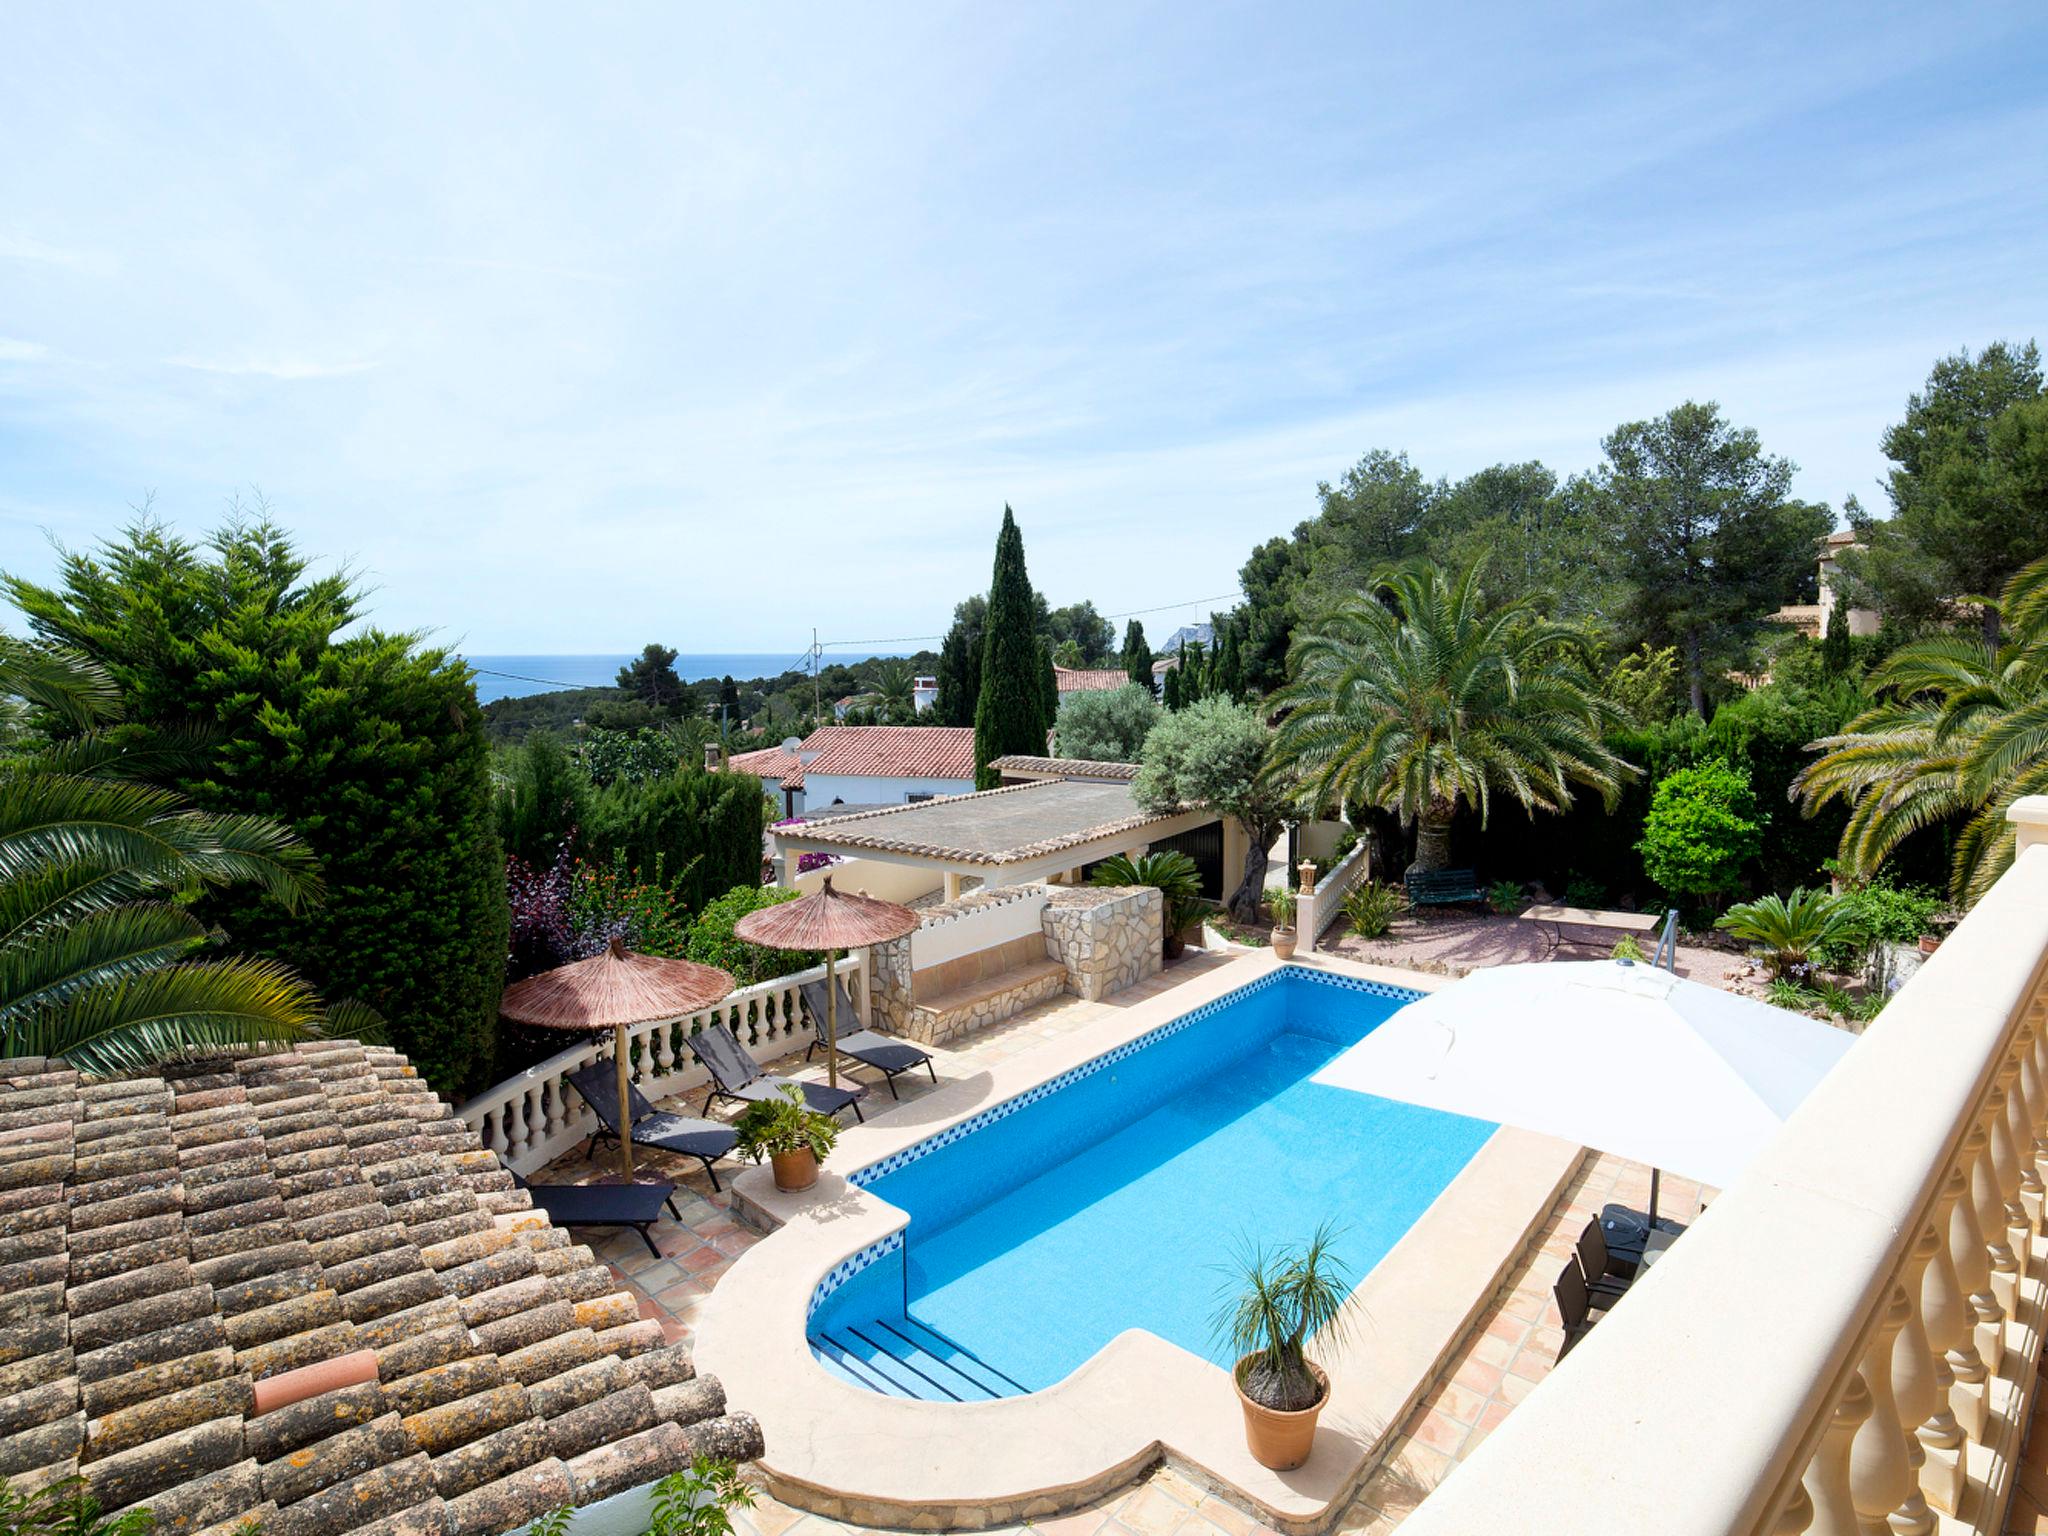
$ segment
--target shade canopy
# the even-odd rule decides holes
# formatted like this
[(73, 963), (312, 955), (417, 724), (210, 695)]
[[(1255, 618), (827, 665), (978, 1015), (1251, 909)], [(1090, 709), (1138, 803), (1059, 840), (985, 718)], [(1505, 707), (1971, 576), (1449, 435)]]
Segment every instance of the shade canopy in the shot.
[(1316, 1075), (1317, 1082), (1542, 1132), (1725, 1188), (1854, 1042), (1854, 1036), (1818, 1021), (1646, 966), (1600, 961), (1511, 965), (1482, 970), (1402, 1009)]
[(835, 891), (828, 873), (819, 892), (793, 901), (759, 909), (740, 917), (733, 933), (743, 941), (781, 949), (809, 951), (862, 947), (895, 939), (915, 930), (922, 920), (914, 910), (897, 904)]
[(499, 1007), (503, 1016), (518, 1023), (569, 1030), (590, 1031), (678, 1018), (719, 1002), (735, 988), (734, 978), (722, 970), (690, 961), (628, 952), (616, 938), (605, 953), (564, 965), (514, 984), (505, 990)]

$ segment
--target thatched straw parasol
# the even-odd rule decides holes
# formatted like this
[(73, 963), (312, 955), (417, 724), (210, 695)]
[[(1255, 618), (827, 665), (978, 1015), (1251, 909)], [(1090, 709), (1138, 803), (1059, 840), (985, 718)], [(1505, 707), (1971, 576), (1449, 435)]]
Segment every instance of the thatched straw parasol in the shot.
[(723, 1000), (734, 988), (734, 979), (722, 970), (690, 961), (632, 953), (615, 937), (605, 953), (559, 967), (521, 981), (505, 989), (500, 1006), (501, 1015), (518, 1023), (588, 1033), (613, 1029), (618, 1095), (622, 1173), (628, 1183), (633, 1177), (627, 1026), (680, 1018)]
[(836, 950), (863, 947), (895, 939), (915, 930), (921, 921), (917, 913), (904, 906), (863, 896), (836, 892), (828, 873), (819, 892), (798, 900), (759, 909), (740, 918), (734, 929), (735, 936), (747, 942), (782, 949), (826, 952), (826, 1034), (828, 1082), (837, 1088), (836, 1013), (839, 990), (834, 973)]

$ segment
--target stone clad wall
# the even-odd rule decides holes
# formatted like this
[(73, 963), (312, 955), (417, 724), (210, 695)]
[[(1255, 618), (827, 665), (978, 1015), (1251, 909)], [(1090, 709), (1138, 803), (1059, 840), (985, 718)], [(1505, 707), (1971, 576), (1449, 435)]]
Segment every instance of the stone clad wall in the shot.
[[(1046, 955), (1060, 962), (1063, 972), (1020, 979), (1018, 986), (993, 996), (977, 997), (971, 1005), (941, 1011), (918, 1005), (914, 992), (910, 937), (871, 947), (867, 969), (871, 1021), (875, 1027), (926, 1043), (943, 1043), (976, 1031), (1067, 991), (1088, 1000), (1097, 1000), (1158, 972), (1162, 966), (1163, 900), (1152, 887), (1107, 888), (1050, 886), (1042, 921)], [(954, 903), (936, 905), (922, 912), (926, 925), (940, 923), (1016, 898), (1013, 890), (974, 891)]]
[(1154, 887), (1054, 887), (1042, 919), (1050, 951), (1065, 964), (1069, 990), (1086, 1000), (1099, 1000), (1162, 970), (1163, 897)]

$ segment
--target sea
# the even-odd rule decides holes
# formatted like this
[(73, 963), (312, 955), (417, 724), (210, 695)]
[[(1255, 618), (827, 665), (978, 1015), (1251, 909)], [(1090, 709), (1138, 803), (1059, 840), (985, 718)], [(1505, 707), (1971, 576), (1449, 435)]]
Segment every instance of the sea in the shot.
[[(636, 654), (502, 655), (464, 656), (476, 674), (476, 692), (480, 703), (565, 689), (615, 685), (619, 670), (638, 658)], [(805, 671), (809, 661), (802, 652), (678, 654), (674, 663), (678, 674), (686, 683), (729, 676), (742, 680), (776, 676), (786, 671)], [(824, 658), (827, 664), (858, 664), (857, 659), (835, 653)]]

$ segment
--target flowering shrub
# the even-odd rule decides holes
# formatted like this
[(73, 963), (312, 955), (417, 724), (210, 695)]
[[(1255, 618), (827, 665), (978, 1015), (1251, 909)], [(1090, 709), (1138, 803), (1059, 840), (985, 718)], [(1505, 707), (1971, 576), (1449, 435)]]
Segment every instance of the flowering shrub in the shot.
[(596, 954), (616, 937), (643, 954), (684, 957), (690, 928), (690, 917), (673, 892), (675, 881), (665, 880), (661, 858), (657, 857), (654, 881), (641, 882), (639, 870), (625, 870), (623, 852), (615, 852), (609, 870), (579, 860), (576, 864), (566, 902), (569, 925), (584, 953)]
[(544, 870), (513, 855), (506, 862), (507, 897), (512, 921), (507, 962), (508, 979), (515, 980), (602, 952), (615, 937), (642, 953), (681, 957), (685, 952), (691, 925), (689, 915), (674, 893), (675, 880), (666, 879), (658, 858), (653, 882), (643, 881), (638, 870), (626, 870), (622, 853), (615, 853), (609, 868), (587, 862), (573, 855), (573, 837), (564, 840), (552, 864)]

